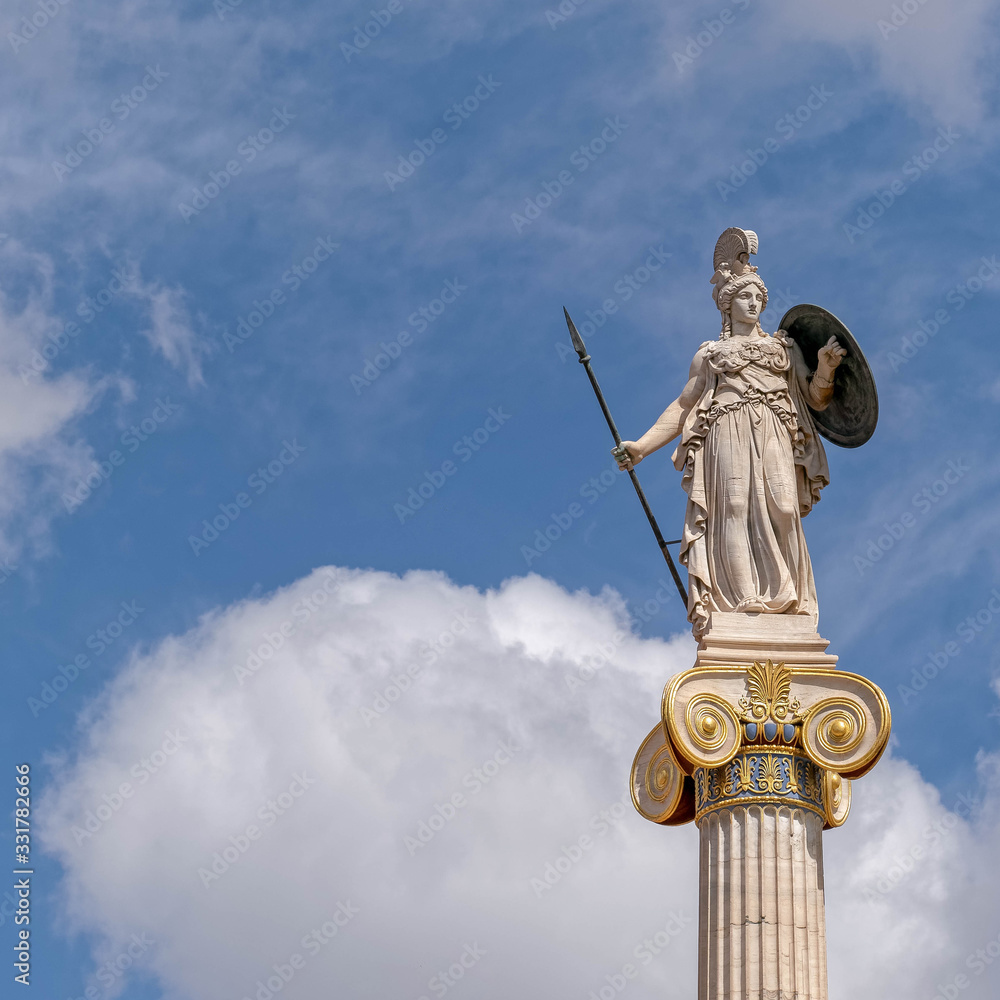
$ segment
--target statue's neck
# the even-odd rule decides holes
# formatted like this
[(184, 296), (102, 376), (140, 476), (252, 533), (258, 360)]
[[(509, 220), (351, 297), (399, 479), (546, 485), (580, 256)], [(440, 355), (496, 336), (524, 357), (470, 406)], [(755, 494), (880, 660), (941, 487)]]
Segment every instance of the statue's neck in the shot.
[(731, 337), (750, 337), (757, 336), (757, 321), (751, 324), (743, 323), (731, 323)]

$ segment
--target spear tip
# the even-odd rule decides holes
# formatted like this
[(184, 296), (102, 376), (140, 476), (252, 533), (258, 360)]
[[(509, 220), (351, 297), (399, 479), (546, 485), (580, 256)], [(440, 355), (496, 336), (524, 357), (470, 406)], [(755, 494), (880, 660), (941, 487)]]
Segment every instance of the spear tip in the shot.
[(574, 348), (582, 360), (587, 354), (586, 347), (580, 335), (565, 306), (564, 307), (564, 313)]

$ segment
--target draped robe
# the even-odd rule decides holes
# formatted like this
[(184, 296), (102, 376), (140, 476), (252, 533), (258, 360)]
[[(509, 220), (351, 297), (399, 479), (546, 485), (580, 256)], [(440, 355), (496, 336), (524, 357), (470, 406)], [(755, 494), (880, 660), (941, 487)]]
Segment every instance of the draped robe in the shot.
[(694, 373), (702, 372), (704, 389), (697, 403), (687, 413), (673, 460), (688, 496), (680, 558), (689, 571), (689, 616), (696, 638), (703, 634), (711, 611), (738, 611), (817, 615), (817, 600), (811, 564), (801, 522), (830, 480), (825, 453), (805, 397), (807, 368), (797, 345), (789, 338), (754, 334), (704, 343), (696, 354)]

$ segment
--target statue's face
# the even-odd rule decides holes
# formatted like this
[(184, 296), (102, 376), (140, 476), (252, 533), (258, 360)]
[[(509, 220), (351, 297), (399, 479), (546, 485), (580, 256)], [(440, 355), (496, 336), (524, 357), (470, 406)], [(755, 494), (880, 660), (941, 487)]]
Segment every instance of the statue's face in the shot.
[(752, 324), (757, 322), (763, 307), (763, 291), (755, 284), (750, 284), (734, 295), (731, 301), (731, 316), (734, 323), (745, 323)]

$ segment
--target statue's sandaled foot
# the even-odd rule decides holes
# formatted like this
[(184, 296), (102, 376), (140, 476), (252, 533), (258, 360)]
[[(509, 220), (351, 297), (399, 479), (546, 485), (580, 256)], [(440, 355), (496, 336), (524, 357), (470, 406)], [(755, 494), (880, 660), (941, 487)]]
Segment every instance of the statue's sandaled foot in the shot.
[(745, 598), (740, 601), (736, 609), (737, 612), (751, 613), (756, 612), (765, 612), (767, 608), (765, 601), (759, 596)]

